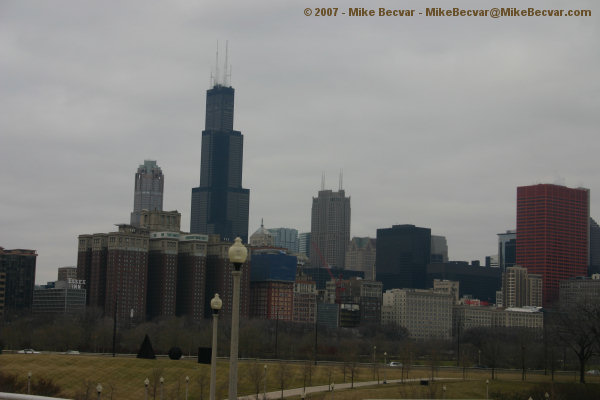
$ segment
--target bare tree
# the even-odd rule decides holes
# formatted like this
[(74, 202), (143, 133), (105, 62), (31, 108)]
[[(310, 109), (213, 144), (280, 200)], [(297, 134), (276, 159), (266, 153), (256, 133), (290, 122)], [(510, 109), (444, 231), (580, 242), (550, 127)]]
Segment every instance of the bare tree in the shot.
[(550, 323), (553, 324), (553, 331), (557, 337), (558, 341), (574, 352), (579, 362), (579, 379), (580, 383), (585, 383), (585, 368), (587, 363), (592, 356), (596, 342), (595, 327), (598, 323), (593, 316), (595, 313), (595, 305), (579, 302), (575, 304), (561, 309), (553, 314)]
[(207, 368), (202, 368), (197, 378), (197, 382), (199, 386), (200, 390), (200, 400), (204, 400), (204, 393), (206, 389), (206, 387), (209, 383), (209, 372)]
[(259, 395), (261, 388), (263, 385), (263, 381), (265, 377), (265, 370), (263, 365), (258, 363), (256, 360), (253, 363), (249, 364), (246, 370), (247, 377), (251, 386), (254, 390), (256, 398), (256, 400), (259, 400)]
[(281, 391), (281, 399), (285, 398), (284, 397), (283, 395), (284, 389), (289, 377), (289, 364), (288, 364), (281, 361), (278, 364), (277, 377)]

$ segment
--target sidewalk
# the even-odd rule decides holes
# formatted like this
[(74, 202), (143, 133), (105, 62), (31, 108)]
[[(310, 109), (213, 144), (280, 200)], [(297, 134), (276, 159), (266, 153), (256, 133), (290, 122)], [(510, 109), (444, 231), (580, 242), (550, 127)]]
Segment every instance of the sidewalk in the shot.
[[(321, 392), (326, 392), (330, 390), (329, 385), (322, 385), (320, 386), (306, 387), (306, 394)], [(283, 397), (285, 398), (295, 396), (301, 396), (303, 389), (301, 386), (301, 388), (287, 389), (283, 391)], [(383, 385), (382, 380), (378, 381), (372, 381), (354, 382), (354, 388), (359, 387), (372, 386)], [(281, 390), (277, 391), (266, 392), (266, 399), (272, 400), (273, 399), (281, 399)], [(414, 378), (410, 379), (404, 379), (403, 381), (399, 379), (387, 380), (387, 384), (406, 382), (417, 382), (421, 380), (420, 378)], [(348, 389), (352, 387), (352, 383), (335, 383), (335, 390)], [(256, 394), (238, 397), (239, 400), (256, 400)], [(436, 381), (443, 381), (452, 380), (458, 378), (436, 378)], [(262, 391), (259, 395), (259, 400), (264, 400)]]

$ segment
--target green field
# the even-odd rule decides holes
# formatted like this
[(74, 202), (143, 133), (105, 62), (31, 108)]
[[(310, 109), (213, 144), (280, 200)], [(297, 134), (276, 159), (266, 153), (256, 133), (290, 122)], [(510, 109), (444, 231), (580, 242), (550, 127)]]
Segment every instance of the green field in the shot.
[[(149, 378), (149, 399), (160, 398), (159, 377), (164, 377), (163, 399), (184, 399), (186, 387), (185, 377), (189, 375), (189, 399), (208, 398), (209, 365), (197, 364), (195, 358), (184, 359), (177, 361), (161, 358), (154, 360), (144, 360), (135, 358), (82, 355), (36, 354), (2, 354), (0, 358), (0, 371), (27, 379), (27, 374), (31, 371), (33, 381), (40, 378), (50, 379), (61, 388), (62, 397), (84, 399), (87, 390), (88, 398), (95, 398), (95, 387), (99, 382), (103, 387), (102, 399), (135, 400), (144, 399), (144, 379)], [(335, 392), (336, 399), (415, 398), (457, 398), (484, 399), (486, 395), (486, 379), (490, 379), (490, 372), (483, 370), (468, 370), (464, 376), (462, 369), (440, 368), (434, 371), (436, 378), (454, 378), (454, 381), (434, 382), (424, 387), (417, 383), (391, 384)], [(240, 362), (239, 377), (239, 395), (256, 393), (257, 377), (264, 373), (264, 365), (267, 364), (267, 391), (280, 390), (281, 363), (247, 361)], [(521, 382), (521, 371), (499, 372), (496, 380), (490, 380), (489, 387), (490, 399), (494, 393), (506, 394), (541, 387), (550, 392), (554, 391), (550, 376), (528, 373), (526, 382)], [(342, 365), (320, 365), (312, 370), (311, 386), (344, 382), (344, 369)], [(302, 387), (306, 370), (303, 363), (290, 363), (285, 365), (284, 384), (286, 389)], [(218, 362), (217, 378), (218, 398), (225, 398), (227, 394), (228, 364), (226, 359)], [(374, 371), (372, 367), (364, 366), (355, 371), (355, 381), (366, 381), (377, 380), (377, 371), (382, 382), (384, 375), (384, 370)], [(409, 378), (426, 379), (431, 378), (432, 368), (412, 368), (409, 372)], [(555, 375), (555, 382), (576, 382), (576, 377), (574, 373)], [(387, 379), (399, 379), (402, 371), (398, 368), (388, 368), (385, 372)], [(589, 387), (600, 387), (600, 377), (588, 377)], [(312, 399), (330, 399), (331, 394), (312, 394)], [(350, 372), (347, 366), (345, 381), (350, 383)], [(260, 393), (264, 386), (260, 383)]]

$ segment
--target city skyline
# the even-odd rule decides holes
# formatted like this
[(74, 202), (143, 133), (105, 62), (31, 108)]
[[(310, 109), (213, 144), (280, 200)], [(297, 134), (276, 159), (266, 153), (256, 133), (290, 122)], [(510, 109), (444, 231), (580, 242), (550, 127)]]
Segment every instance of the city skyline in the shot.
[[(181, 211), (184, 232), (190, 217), (190, 188), (198, 186), (202, 127), (204, 123), (205, 95), (215, 63), (216, 40), (221, 40), (222, 55), (228, 38), (232, 85), (236, 90), (236, 126), (244, 132), (244, 187), (251, 189), (249, 231), (254, 233), (263, 217), (267, 227), (288, 227), (309, 233), (311, 199), (318, 190), (323, 171), (326, 175), (325, 189), (337, 190), (339, 169), (343, 169), (345, 193), (352, 198), (351, 237), (375, 237), (376, 229), (404, 223), (430, 228), (433, 235), (446, 236), (450, 260), (481, 260), (497, 251), (497, 234), (516, 227), (516, 187), (540, 183), (554, 183), (590, 189), (590, 216), (598, 220), (600, 181), (596, 178), (600, 100), (598, 82), (600, 31), (594, 1), (569, 2), (569, 7), (593, 10), (592, 17), (554, 18), (393, 18), (305, 17), (303, 2), (260, 1), (230, 7), (220, 4), (150, 4), (135, 0), (109, 9), (100, 5), (61, 0), (53, 4), (8, 1), (2, 7), (0, 54), (0, 103), (5, 111), (0, 119), (0, 183), (4, 189), (0, 201), (0, 246), (10, 249), (21, 248), (38, 250), (36, 283), (55, 279), (57, 268), (77, 264), (77, 234), (108, 231), (130, 219), (132, 171), (144, 159), (156, 160), (165, 176), (163, 209)], [(453, 7), (479, 8), (480, 2), (459, 0)], [(406, 1), (402, 7), (423, 8), (422, 2)], [(432, 0), (426, 7), (448, 6), (445, 2)], [(344, 1), (333, 1), (331, 7), (349, 7)], [(521, 3), (511, 0), (502, 6), (523, 7)], [(379, 6), (398, 7), (386, 0)], [(549, 6), (536, 0), (530, 6)], [(555, 8), (567, 7), (554, 1)]]

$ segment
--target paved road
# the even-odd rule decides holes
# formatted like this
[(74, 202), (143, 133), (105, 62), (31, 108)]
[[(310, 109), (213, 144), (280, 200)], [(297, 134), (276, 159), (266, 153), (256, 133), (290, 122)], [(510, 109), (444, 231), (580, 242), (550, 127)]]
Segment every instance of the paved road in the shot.
[[(326, 392), (330, 390), (329, 385), (322, 385), (320, 386), (306, 387), (306, 394), (321, 392)], [(296, 388), (294, 389), (288, 389), (283, 391), (283, 397), (301, 396), (303, 388)], [(354, 382), (354, 387), (374, 386), (378, 385), (378, 381), (365, 381), (363, 382)], [(281, 391), (266, 392), (266, 399), (281, 399)], [(351, 388), (352, 384), (350, 383), (341, 383), (339, 384), (335, 383), (335, 390)], [(237, 398), (241, 400), (256, 400), (256, 395), (250, 395)], [(392, 380), (387, 380), (387, 384), (401, 382), (400, 378)], [(413, 382), (422, 380), (418, 378), (416, 379), (405, 379), (404, 382)], [(453, 380), (458, 378), (436, 378), (437, 381), (448, 380)], [(259, 395), (260, 400), (264, 399), (262, 391)], [(383, 385), (382, 381), (379, 381), (379, 385)]]

